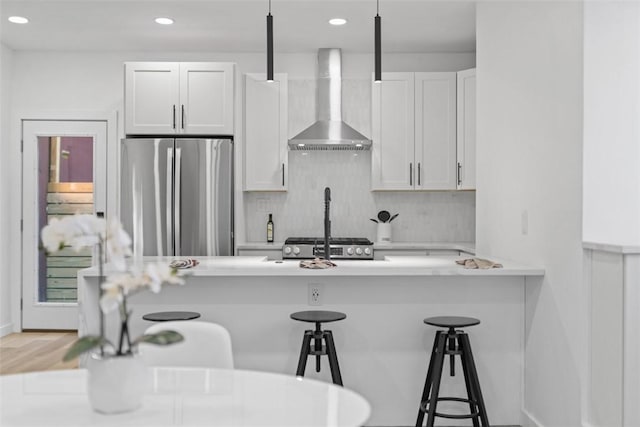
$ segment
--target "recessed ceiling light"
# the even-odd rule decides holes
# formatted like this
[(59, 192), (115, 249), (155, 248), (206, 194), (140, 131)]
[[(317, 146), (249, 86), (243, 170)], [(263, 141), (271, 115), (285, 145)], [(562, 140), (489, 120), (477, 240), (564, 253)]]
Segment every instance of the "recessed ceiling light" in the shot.
[(8, 18), (8, 21), (18, 24), (25, 24), (29, 22), (29, 21), (27, 18), (19, 16), (12, 16)]
[(162, 25), (170, 25), (174, 23), (174, 20), (170, 18), (162, 17), (160, 17), (155, 19), (155, 22)]
[(347, 20), (342, 18), (332, 18), (334, 19), (330, 19), (329, 22), (331, 25), (335, 25), (338, 26), (343, 25), (347, 23)]

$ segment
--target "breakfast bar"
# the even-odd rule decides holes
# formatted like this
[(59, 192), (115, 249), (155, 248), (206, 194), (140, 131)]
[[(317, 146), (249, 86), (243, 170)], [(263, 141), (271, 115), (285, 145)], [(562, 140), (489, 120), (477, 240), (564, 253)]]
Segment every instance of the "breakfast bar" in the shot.
[[(260, 257), (202, 257), (198, 266), (180, 272), (186, 276), (185, 286), (165, 286), (159, 294), (147, 293), (136, 294), (129, 300), (133, 313), (131, 326), (134, 337), (152, 324), (141, 319), (145, 313), (168, 310), (195, 311), (202, 314), (201, 320), (219, 323), (231, 333), (236, 368), (295, 374), (304, 326), (288, 317), (293, 312), (312, 309), (340, 311), (347, 314), (347, 319), (328, 326), (333, 332), (344, 385), (362, 395), (371, 403), (372, 412), (368, 425), (413, 425), (416, 415), (436, 328), (423, 324), (423, 318), (434, 316), (457, 315), (479, 318), (482, 323), (468, 330), (491, 424), (519, 424), (521, 420), (525, 331), (525, 288), (530, 284), (539, 284), (545, 270), (498, 260), (503, 267), (483, 270), (467, 269), (454, 262), (465, 257), (387, 257), (383, 260), (359, 261), (335, 261), (336, 267), (316, 270), (299, 268), (299, 261), (275, 261)], [(99, 329), (97, 268), (79, 271), (80, 335), (96, 333)], [(464, 382), (460, 374), (443, 380), (441, 395), (458, 395), (464, 392)], [(328, 362), (323, 357), (321, 373), (316, 373), (309, 362), (305, 376), (331, 382)], [(443, 402), (442, 409), (452, 413), (465, 413), (466, 405)], [(106, 334), (111, 337), (116, 327), (117, 317), (115, 313), (106, 318)], [(310, 290), (319, 288), (319, 298), (311, 301)], [(145, 262), (172, 259), (152, 257), (144, 258)]]

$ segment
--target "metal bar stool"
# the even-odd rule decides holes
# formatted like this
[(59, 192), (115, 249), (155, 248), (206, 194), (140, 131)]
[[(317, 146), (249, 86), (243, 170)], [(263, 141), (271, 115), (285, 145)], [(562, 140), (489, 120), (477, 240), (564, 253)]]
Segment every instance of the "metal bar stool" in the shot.
[[(474, 427), (480, 427), (480, 422), (483, 427), (490, 427), (468, 336), (464, 331), (455, 329), (458, 328), (477, 325), (481, 322), (476, 318), (446, 316), (423, 319), (425, 324), (448, 328), (448, 331), (440, 330), (436, 332), (425, 383), (419, 407), (416, 423), (416, 427), (422, 427), (425, 413), (428, 414), (426, 426), (433, 427), (435, 416), (453, 419), (472, 419)], [(440, 397), (439, 392), (445, 355), (450, 355), (450, 376), (455, 376), (454, 356), (460, 356), (467, 393), (467, 398), (453, 397)], [(436, 412), (438, 401), (468, 402), (470, 414), (455, 415)]]
[[(333, 383), (343, 386), (334, 340), (331, 330), (321, 330), (321, 324), (324, 323), (342, 320), (346, 318), (346, 314), (340, 312), (326, 311), (303, 311), (290, 314), (291, 319), (306, 322), (315, 323), (315, 330), (305, 330), (296, 376), (304, 376), (308, 356), (312, 355), (316, 357), (316, 372), (320, 372), (320, 357), (324, 355), (328, 356), (329, 364)], [(324, 339), (325, 345), (321, 344)]]

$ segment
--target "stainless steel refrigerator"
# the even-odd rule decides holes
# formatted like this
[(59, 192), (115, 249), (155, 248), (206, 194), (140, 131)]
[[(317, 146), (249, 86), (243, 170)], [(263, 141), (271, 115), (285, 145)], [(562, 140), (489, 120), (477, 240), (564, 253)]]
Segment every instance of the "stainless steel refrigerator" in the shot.
[(128, 138), (121, 141), (121, 171), (120, 218), (126, 231), (132, 236), (134, 256), (216, 256), (233, 255), (233, 141), (229, 139), (163, 138)]

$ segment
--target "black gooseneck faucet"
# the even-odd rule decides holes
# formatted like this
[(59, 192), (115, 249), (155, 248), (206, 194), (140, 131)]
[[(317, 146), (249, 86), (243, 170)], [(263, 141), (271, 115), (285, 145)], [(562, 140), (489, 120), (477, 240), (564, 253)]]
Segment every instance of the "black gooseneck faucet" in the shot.
[(331, 229), (330, 212), (331, 192), (330, 188), (326, 186), (324, 193), (325, 210), (324, 221), (324, 257), (326, 260), (330, 260), (330, 241)]

